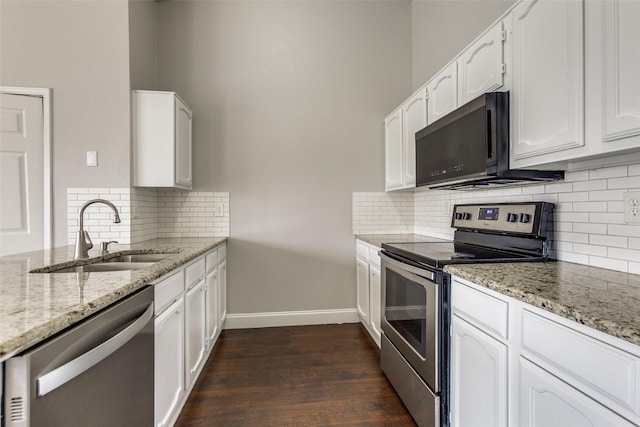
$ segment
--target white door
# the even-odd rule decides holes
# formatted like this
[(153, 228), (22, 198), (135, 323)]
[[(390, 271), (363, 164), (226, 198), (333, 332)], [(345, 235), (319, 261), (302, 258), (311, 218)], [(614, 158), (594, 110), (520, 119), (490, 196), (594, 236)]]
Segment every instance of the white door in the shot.
[(427, 83), (428, 99), (427, 113), (428, 125), (432, 123), (458, 108), (458, 101), (457, 62), (453, 62), (449, 66), (442, 70)]
[(371, 330), (373, 331), (374, 336), (374, 340), (380, 347), (381, 333), (381, 273), (379, 268), (371, 264), (369, 270), (369, 275), (370, 317)]
[(457, 105), (461, 106), (474, 99), (486, 92), (492, 92), (503, 86), (504, 62), (503, 47), (504, 37), (503, 22), (499, 22), (462, 53), (458, 61), (458, 89), (459, 101)]
[(385, 190), (388, 191), (395, 189), (402, 188), (403, 182), (403, 143), (402, 120), (402, 109), (398, 108), (385, 119)]
[(44, 111), (45, 103), (42, 96), (33, 96), (8, 93), (3, 88), (0, 97), (0, 237), (0, 256), (42, 249), (50, 245), (49, 191), (45, 182), (48, 178), (49, 170), (48, 163), (48, 152), (45, 148), (45, 131)]
[(427, 125), (427, 92), (425, 86), (418, 91), (409, 99), (403, 105), (403, 130), (404, 134), (403, 138), (404, 168), (404, 181), (405, 187), (414, 187), (416, 182), (415, 138), (415, 134)]
[(185, 309), (183, 296), (181, 297), (156, 317), (154, 337), (155, 345), (155, 425), (159, 427), (169, 426), (172, 418), (180, 403), (185, 392), (184, 347), (184, 317)]
[(205, 360), (206, 319), (205, 280), (202, 280), (185, 294), (185, 347), (186, 379), (187, 389), (191, 386), (192, 382), (197, 378), (198, 371)]
[(507, 426), (507, 346), (480, 330), (471, 325), (457, 316), (452, 316), (451, 367), (452, 384), (451, 389), (451, 410), (452, 416), (451, 425), (456, 427)]
[[(564, 1), (526, 0), (521, 2), (513, 9), (514, 21), (514, 66), (512, 100), (513, 125), (512, 160), (530, 159), (522, 162), (516, 162), (511, 166), (520, 167), (534, 166), (540, 163), (535, 156), (558, 152), (583, 145), (584, 104), (583, 100), (584, 86), (583, 1)], [(551, 161), (558, 161), (571, 156), (565, 153), (552, 156)]]
[(604, 80), (605, 86), (604, 97), (605, 110), (603, 139), (609, 141), (640, 134), (640, 68), (640, 5), (638, 1), (618, 1), (605, 2), (605, 32), (604, 36), (605, 42)]
[(608, 427), (612, 426), (619, 427), (634, 425), (613, 412), (526, 359), (521, 357), (520, 362), (520, 421), (519, 426), (536, 427)]
[(363, 324), (368, 325), (369, 321), (369, 264), (365, 261), (357, 257), (356, 263), (357, 269), (357, 307), (359, 315)]

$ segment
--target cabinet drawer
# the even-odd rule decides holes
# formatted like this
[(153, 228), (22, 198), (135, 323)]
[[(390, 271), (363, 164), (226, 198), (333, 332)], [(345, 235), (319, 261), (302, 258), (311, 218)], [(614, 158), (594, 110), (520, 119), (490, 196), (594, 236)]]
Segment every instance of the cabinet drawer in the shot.
[(576, 330), (526, 310), (522, 310), (522, 349), (531, 355), (524, 354), (563, 380), (599, 401), (620, 406), (640, 416), (640, 359), (633, 355)]
[(218, 263), (218, 251), (219, 250), (215, 249), (214, 250), (206, 254), (205, 258), (206, 262), (206, 272), (208, 273), (210, 272), (217, 267)]
[(174, 301), (182, 295), (184, 288), (184, 273), (181, 269), (179, 272), (167, 278), (160, 281), (154, 285), (154, 294), (155, 314), (160, 313)]
[(218, 263), (220, 263), (225, 260), (226, 260), (226, 244), (223, 244), (217, 248), (218, 256)]
[(185, 290), (190, 288), (205, 276), (205, 258), (203, 257), (189, 266), (185, 270), (186, 279), (185, 286)]
[(501, 338), (507, 339), (508, 329), (508, 303), (456, 281), (454, 281), (452, 288), (452, 300), (453, 312), (476, 326)]
[(369, 250), (367, 246), (359, 241), (357, 243), (357, 255), (358, 257), (364, 259), (362, 260), (368, 261), (369, 254)]

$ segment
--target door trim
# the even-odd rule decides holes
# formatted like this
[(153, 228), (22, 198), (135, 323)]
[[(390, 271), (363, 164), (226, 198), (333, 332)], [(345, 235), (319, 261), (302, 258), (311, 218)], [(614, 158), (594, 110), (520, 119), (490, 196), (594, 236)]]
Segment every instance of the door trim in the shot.
[(0, 86), (0, 93), (7, 94), (29, 96), (42, 98), (43, 108), (43, 150), (44, 160), (43, 169), (44, 181), (43, 185), (44, 201), (44, 235), (43, 237), (44, 249), (52, 248), (52, 181), (51, 177), (52, 171), (52, 124), (51, 120), (52, 116), (52, 89), (48, 88), (16, 87)]

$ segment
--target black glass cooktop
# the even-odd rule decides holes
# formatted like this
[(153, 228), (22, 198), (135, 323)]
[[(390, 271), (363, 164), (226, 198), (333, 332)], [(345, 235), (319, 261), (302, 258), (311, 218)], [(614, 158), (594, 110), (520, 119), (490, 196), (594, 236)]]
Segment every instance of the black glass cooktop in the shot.
[(533, 256), (481, 247), (459, 243), (451, 242), (418, 242), (416, 243), (403, 243), (383, 244), (382, 248), (385, 252), (423, 264), (436, 268), (440, 268), (446, 264), (463, 263), (537, 261), (542, 260), (542, 257)]

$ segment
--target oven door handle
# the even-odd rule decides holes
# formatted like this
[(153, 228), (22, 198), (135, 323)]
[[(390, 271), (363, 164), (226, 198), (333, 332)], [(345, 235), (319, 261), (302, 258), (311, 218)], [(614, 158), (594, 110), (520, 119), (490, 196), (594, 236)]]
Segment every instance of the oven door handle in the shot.
[(431, 281), (435, 281), (435, 273), (427, 269), (419, 264), (407, 259), (398, 257), (394, 255), (387, 252), (380, 251), (379, 254), (382, 260), (391, 265), (403, 270), (407, 271), (411, 273), (425, 278)]

